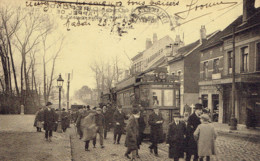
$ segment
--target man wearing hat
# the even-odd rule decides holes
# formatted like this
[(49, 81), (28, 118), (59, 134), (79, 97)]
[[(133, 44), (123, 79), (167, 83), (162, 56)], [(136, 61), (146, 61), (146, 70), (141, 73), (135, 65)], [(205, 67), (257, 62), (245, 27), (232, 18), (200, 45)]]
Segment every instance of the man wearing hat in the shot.
[(186, 161), (190, 161), (192, 155), (194, 155), (194, 161), (198, 161), (198, 152), (197, 143), (194, 138), (193, 134), (196, 129), (201, 122), (200, 120), (200, 116), (202, 113), (202, 104), (197, 103), (196, 105), (195, 103), (194, 113), (189, 116), (187, 125), (186, 138), (186, 157)]
[[(102, 109), (98, 107), (99, 108), (95, 108), (96, 110), (95, 121), (97, 128), (97, 134), (99, 134), (100, 144), (101, 148), (104, 148), (103, 141), (104, 125), (105, 121), (104, 116), (102, 113)], [(93, 140), (93, 145), (95, 149), (96, 141), (96, 136)]]
[(151, 137), (151, 140), (152, 144), (148, 147), (150, 148), (150, 152), (153, 153), (153, 150), (156, 157), (157, 155), (158, 157), (158, 149), (157, 144), (161, 141), (159, 140), (163, 140), (163, 129), (162, 125), (164, 121), (164, 120), (161, 113), (159, 112), (159, 108), (156, 104), (153, 109), (153, 114), (152, 112), (149, 116), (148, 122), (151, 127), (150, 133)]
[(47, 107), (44, 111), (43, 115), (44, 117), (43, 119), (44, 123), (45, 137), (46, 141), (50, 141), (49, 142), (51, 141), (52, 133), (53, 129), (54, 131), (55, 121), (56, 123), (55, 111), (51, 109), (53, 108), (51, 107), (52, 103), (51, 102), (47, 102), (46, 107)]
[(117, 144), (120, 144), (120, 140), (122, 133), (123, 135), (124, 129), (124, 120), (128, 119), (127, 118), (126, 114), (122, 111), (122, 106), (120, 105), (119, 104), (116, 111), (115, 111), (113, 116), (114, 120), (114, 145), (117, 141)]

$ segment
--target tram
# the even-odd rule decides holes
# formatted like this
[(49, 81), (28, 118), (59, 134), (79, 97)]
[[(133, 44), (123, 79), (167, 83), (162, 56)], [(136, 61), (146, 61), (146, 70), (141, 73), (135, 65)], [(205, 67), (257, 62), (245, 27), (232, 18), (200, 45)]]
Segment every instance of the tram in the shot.
[(150, 70), (128, 78), (123, 80), (117, 84), (115, 89), (116, 97), (116, 103), (123, 106), (123, 112), (130, 113), (133, 104), (138, 104), (145, 108), (144, 115), (146, 124), (146, 128), (144, 132), (145, 135), (149, 136), (150, 132), (150, 127), (148, 123), (149, 114), (150, 115), (155, 104), (159, 107), (164, 119), (163, 130), (164, 128), (164, 134), (166, 134), (168, 129), (168, 125), (172, 120), (173, 116), (180, 115), (180, 83), (176, 82), (173, 75), (167, 75), (167, 68), (155, 68)]

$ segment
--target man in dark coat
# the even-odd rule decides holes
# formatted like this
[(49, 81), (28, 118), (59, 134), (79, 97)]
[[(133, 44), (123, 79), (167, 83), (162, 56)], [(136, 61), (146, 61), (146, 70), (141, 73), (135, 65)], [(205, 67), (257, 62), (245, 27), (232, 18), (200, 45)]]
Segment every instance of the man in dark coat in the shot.
[(173, 122), (170, 124), (169, 125), (167, 141), (167, 145), (169, 146), (169, 158), (173, 158), (175, 160), (173, 161), (178, 161), (180, 157), (181, 158), (184, 158), (184, 151), (185, 141), (184, 141), (186, 134), (185, 135), (186, 130), (186, 126), (184, 122), (183, 121), (182, 122), (180, 117), (175, 117)]
[[(97, 134), (99, 134), (100, 144), (101, 148), (104, 148), (103, 141), (103, 137), (104, 129), (105, 119), (103, 114), (102, 113), (102, 109), (98, 107), (96, 110), (95, 121), (95, 123), (97, 127)], [(93, 145), (95, 148), (96, 142), (96, 136), (93, 140)]]
[(52, 110), (51, 106), (52, 104), (51, 102), (47, 102), (46, 106), (48, 107), (44, 110), (44, 115), (43, 113), (44, 119), (43, 118), (44, 123), (45, 137), (46, 141), (51, 141), (52, 134), (52, 130), (53, 131), (56, 120), (55, 116), (55, 112), (56, 111)]
[(138, 134), (139, 136), (138, 128), (139, 130), (138, 121), (137, 119), (140, 117), (140, 113), (139, 111), (135, 106), (132, 111), (132, 114), (129, 119), (128, 123), (126, 127), (126, 132), (125, 145), (127, 148), (127, 152), (126, 150), (125, 156), (129, 159), (131, 159), (129, 156), (130, 153), (132, 152), (132, 160), (135, 160), (138, 149)]
[(190, 161), (192, 155), (194, 155), (194, 159), (192, 160), (197, 161), (198, 159), (198, 154), (197, 143), (194, 138), (193, 134), (195, 131), (198, 125), (201, 124), (200, 119), (200, 117), (199, 117), (202, 113), (202, 104), (197, 103), (195, 106), (194, 110), (195, 110), (193, 114), (189, 116), (187, 125), (186, 138), (186, 161)]
[(164, 121), (164, 120), (161, 113), (159, 111), (158, 105), (153, 108), (153, 113), (151, 113), (149, 117), (148, 122), (151, 127), (150, 129), (151, 140), (152, 144), (149, 146), (151, 154), (152, 153), (154, 149), (154, 152), (155, 156), (158, 156), (158, 149), (157, 145), (163, 137), (163, 129), (162, 125)]
[(126, 114), (122, 111), (122, 107), (120, 104), (117, 109), (114, 113), (113, 117), (114, 121), (114, 145), (117, 141), (117, 144), (120, 144), (120, 140), (122, 133), (123, 135), (124, 129), (124, 120), (128, 119), (127, 118)]
[(105, 123), (104, 124), (104, 139), (108, 138), (107, 137), (107, 132), (109, 131), (110, 123), (111, 125), (111, 120), (112, 116), (109, 112), (106, 105), (104, 105), (102, 110), (104, 111), (102, 112), (104, 116)]
[(62, 109), (61, 118), (62, 119), (61, 122), (63, 132), (66, 132), (66, 130), (69, 126), (69, 121), (68, 114), (65, 110), (65, 108)]
[(140, 105), (139, 104), (140, 113), (140, 117), (138, 118), (139, 130), (138, 144), (138, 148), (140, 148), (140, 146), (143, 140), (144, 134), (144, 132), (146, 125), (144, 118), (144, 108)]

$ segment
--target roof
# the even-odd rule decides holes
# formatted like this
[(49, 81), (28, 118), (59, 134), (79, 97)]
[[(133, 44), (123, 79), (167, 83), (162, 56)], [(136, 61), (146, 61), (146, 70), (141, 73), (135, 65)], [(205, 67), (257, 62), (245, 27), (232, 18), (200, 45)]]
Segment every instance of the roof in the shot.
[(133, 61), (142, 56), (143, 54), (143, 52), (140, 52), (132, 58), (130, 59)]
[(227, 38), (228, 37), (232, 36), (233, 32), (233, 26), (236, 26), (236, 33), (238, 33), (242, 31), (246, 30), (253, 27), (257, 25), (260, 25), (260, 7), (258, 8), (256, 8), (255, 12), (248, 20), (247, 18), (247, 22), (243, 23), (243, 15), (240, 16), (229, 25), (222, 31), (214, 36), (211, 40), (207, 41), (203, 46), (201, 51), (205, 50), (211, 47), (216, 45), (221, 44), (223, 43), (223, 39)]
[[(179, 58), (182, 58), (190, 54), (191, 52), (199, 47), (201, 47), (201, 43), (200, 40), (196, 40), (195, 42), (189, 44), (182, 47), (177, 50), (177, 54), (175, 54), (173, 59), (168, 62), (169, 63), (171, 63), (177, 60), (179, 60)], [(207, 40), (206, 42), (216, 35), (216, 34), (220, 32), (219, 30), (217, 31), (216, 31), (206, 36)]]

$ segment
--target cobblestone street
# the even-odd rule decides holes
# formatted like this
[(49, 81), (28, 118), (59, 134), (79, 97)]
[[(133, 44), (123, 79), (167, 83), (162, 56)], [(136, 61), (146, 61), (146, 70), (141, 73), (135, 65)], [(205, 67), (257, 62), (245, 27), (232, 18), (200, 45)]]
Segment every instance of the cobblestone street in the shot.
[[(121, 145), (113, 144), (112, 136), (112, 132), (108, 132), (108, 138), (104, 142), (105, 148), (101, 149), (99, 145), (99, 138), (97, 138), (97, 143), (96, 148), (93, 148), (92, 142), (90, 142), (90, 151), (86, 152), (84, 149), (84, 142), (80, 140), (76, 135), (75, 127), (72, 124), (66, 133), (54, 133), (53, 140), (51, 143), (44, 141), (44, 132), (38, 133), (33, 126), (34, 115), (0, 115), (0, 134), (1, 132), (0, 141), (0, 160), (3, 161), (66, 161), (70, 160), (77, 161), (124, 161), (128, 160), (124, 156), (126, 149), (124, 145), (125, 135), (122, 136)], [(230, 135), (226, 135), (220, 134), (217, 139), (217, 155), (212, 157), (212, 161), (258, 161), (260, 157), (260, 142), (259, 138), (237, 137)], [(148, 147), (150, 143), (146, 142), (141, 145), (141, 150), (139, 151), (140, 159), (138, 160), (147, 161), (155, 160), (164, 161), (168, 161), (168, 149), (165, 144), (159, 144), (159, 152), (160, 158), (150, 154)]]
[[(226, 135), (219, 135), (217, 139), (217, 155), (213, 156), (212, 159), (214, 161), (258, 161), (260, 158), (260, 143), (259, 139), (255, 138), (247, 138), (237, 137)], [(90, 152), (85, 152), (84, 147), (84, 142), (78, 139), (75, 135), (75, 130), (73, 126), (70, 130), (72, 142), (72, 156), (75, 161), (90, 160), (99, 160), (103, 161), (107, 160), (111, 161), (120, 160), (128, 160), (124, 156), (126, 149), (124, 145), (124, 140), (125, 135), (122, 136), (120, 145), (113, 145), (112, 132), (108, 132), (108, 138), (105, 142), (105, 148), (101, 149), (99, 145), (94, 149), (91, 141), (90, 145)], [(168, 149), (165, 144), (159, 144), (159, 153), (160, 157), (156, 157), (150, 154), (148, 147), (149, 143), (142, 143), (139, 153), (141, 158), (139, 160), (145, 161), (156, 160), (164, 161), (171, 160), (168, 157)], [(97, 137), (97, 143), (99, 141)]]

